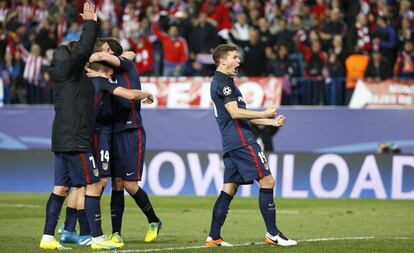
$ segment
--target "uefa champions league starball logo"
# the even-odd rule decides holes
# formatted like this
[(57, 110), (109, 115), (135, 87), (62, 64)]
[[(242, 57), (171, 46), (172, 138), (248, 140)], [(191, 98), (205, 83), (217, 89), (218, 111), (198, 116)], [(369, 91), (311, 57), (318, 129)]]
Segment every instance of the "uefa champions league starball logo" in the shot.
[(229, 86), (225, 86), (223, 89), (223, 94), (226, 95), (230, 95), (232, 92), (231, 88)]

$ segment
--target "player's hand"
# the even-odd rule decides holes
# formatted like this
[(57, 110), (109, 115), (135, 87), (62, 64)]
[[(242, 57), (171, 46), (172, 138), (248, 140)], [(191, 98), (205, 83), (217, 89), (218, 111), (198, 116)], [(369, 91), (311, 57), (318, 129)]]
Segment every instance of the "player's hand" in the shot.
[(267, 109), (263, 112), (263, 118), (273, 118), (277, 115), (276, 114), (277, 109), (273, 107), (271, 107)]
[(274, 123), (273, 126), (276, 127), (281, 127), (285, 125), (286, 123), (286, 117), (284, 115), (281, 115), (277, 116), (275, 120), (274, 119)]
[(86, 1), (83, 6), (83, 13), (80, 14), (84, 21), (85, 20), (92, 20), (97, 21), (98, 15), (98, 11), (96, 7), (92, 2)]
[(152, 104), (154, 102), (154, 98), (152, 94), (150, 93), (148, 93), (147, 97), (142, 100), (142, 103), (147, 104)]

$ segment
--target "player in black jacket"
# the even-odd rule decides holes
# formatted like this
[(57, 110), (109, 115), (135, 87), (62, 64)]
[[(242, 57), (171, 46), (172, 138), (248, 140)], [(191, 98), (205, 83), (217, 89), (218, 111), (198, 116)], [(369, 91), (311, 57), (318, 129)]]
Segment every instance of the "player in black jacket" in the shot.
[(91, 245), (93, 249), (113, 249), (124, 246), (105, 239), (101, 228), (100, 197), (101, 190), (99, 183), (100, 179), (98, 170), (95, 166), (94, 158), (91, 152), (91, 132), (93, 124), (93, 102), (95, 94), (94, 86), (86, 74), (84, 68), (93, 50), (98, 28), (97, 19), (97, 11), (94, 4), (86, 2), (83, 7), (82, 17), (84, 21), (83, 31), (79, 42), (74, 42), (56, 49), (53, 56), (50, 74), (55, 83), (54, 96), (55, 117), (53, 122), (52, 137), (52, 150), (55, 154), (55, 181), (53, 191), (49, 198), (46, 208), (46, 219), (44, 231), (40, 244), (41, 249), (67, 249), (54, 239), (54, 234), (63, 202), (68, 193), (70, 185), (81, 189), (86, 186), (85, 211), (93, 239)]

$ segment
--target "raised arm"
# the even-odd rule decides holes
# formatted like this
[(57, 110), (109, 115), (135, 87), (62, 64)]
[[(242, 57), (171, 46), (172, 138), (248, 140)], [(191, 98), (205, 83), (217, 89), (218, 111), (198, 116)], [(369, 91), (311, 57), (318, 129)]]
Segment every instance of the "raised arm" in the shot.
[(119, 58), (118, 57), (108, 53), (104, 52), (96, 52), (91, 55), (89, 59), (89, 62), (95, 62), (104, 61), (111, 65), (116, 67), (120, 67), (121, 66), (121, 62)]
[(225, 104), (225, 107), (233, 119), (261, 119), (274, 118), (276, 114), (276, 109), (274, 108), (269, 108), (264, 111), (254, 111), (243, 109), (238, 107), (238, 105), (236, 101), (232, 101)]
[(153, 95), (149, 93), (135, 89), (130, 90), (119, 86), (120, 87), (115, 88), (113, 92), (113, 95), (118, 96), (124, 98), (128, 100), (139, 100), (145, 103), (149, 104), (153, 103), (154, 99)]
[(83, 17), (84, 23), (81, 37), (80, 38), (79, 43), (75, 48), (72, 56), (76, 63), (82, 66), (88, 61), (88, 59), (92, 53), (96, 38), (98, 30), (97, 17), (97, 10), (94, 4), (86, 1), (83, 6), (83, 13), (79, 14)]

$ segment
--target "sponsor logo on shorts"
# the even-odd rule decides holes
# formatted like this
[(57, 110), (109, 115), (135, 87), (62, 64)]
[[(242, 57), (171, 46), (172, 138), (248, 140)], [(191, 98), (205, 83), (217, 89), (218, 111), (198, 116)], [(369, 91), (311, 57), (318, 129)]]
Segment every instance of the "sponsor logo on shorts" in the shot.
[(130, 176), (134, 174), (136, 172), (131, 172), (133, 173), (126, 173), (126, 176)]

